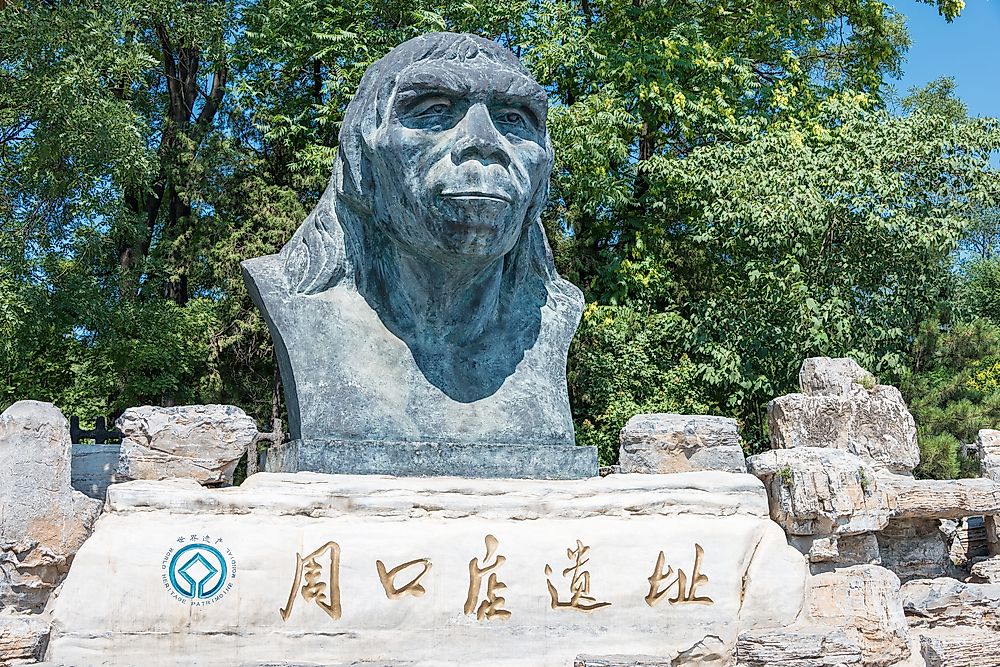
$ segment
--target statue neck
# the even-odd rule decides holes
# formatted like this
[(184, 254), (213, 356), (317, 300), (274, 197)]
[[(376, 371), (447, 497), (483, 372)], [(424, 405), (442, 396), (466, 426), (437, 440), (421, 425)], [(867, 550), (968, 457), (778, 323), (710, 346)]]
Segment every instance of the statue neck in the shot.
[(448, 264), (408, 254), (391, 242), (383, 249), (373, 267), (373, 280), (368, 281), (369, 287), (374, 289), (381, 307), (388, 311), (380, 313), (391, 320), (390, 329), (394, 325), (412, 333), (423, 332), (443, 343), (458, 344), (476, 339), (484, 332), (493, 328), (498, 317), (502, 317), (505, 257), (491, 258), (478, 261)]

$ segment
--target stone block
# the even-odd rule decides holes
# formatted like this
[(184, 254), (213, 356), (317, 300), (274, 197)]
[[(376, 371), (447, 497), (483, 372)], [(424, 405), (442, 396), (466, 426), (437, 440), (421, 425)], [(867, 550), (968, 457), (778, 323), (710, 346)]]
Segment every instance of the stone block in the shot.
[(825, 447), (839, 449), (860, 456), (877, 468), (895, 473), (908, 474), (919, 464), (919, 449), (917, 444), (915, 423), (896, 387), (879, 385), (870, 390), (856, 385), (848, 394), (834, 395), (825, 394), (819, 395), (791, 394), (774, 399), (768, 405), (769, 429), (773, 448)]
[(43, 656), (48, 641), (49, 631), (49, 623), (47, 619), (39, 616), (31, 615), (12, 615), (0, 613), (0, 665), (36, 664)]
[(903, 582), (917, 578), (933, 578), (956, 574), (956, 569), (949, 558), (950, 538), (942, 528), (940, 520), (930, 519), (891, 519), (886, 527), (876, 534), (883, 566), (893, 571)]
[(813, 357), (805, 359), (800, 367), (799, 378), (800, 389), (803, 394), (814, 396), (824, 395), (833, 396), (850, 396), (857, 387), (873, 388), (877, 385), (874, 376), (850, 358)]
[(145, 406), (127, 409), (115, 423), (123, 435), (118, 473), (121, 478), (135, 480), (158, 480), (170, 478), (190, 478), (202, 484), (231, 484), (234, 471), (239, 460), (255, 440), (257, 432), (254, 420), (238, 407), (225, 405), (192, 405), (171, 407)]
[(1000, 632), (1000, 584), (969, 584), (950, 578), (912, 580), (902, 585), (901, 592), (904, 610), (911, 626), (917, 628), (955, 628), (972, 627)]
[(107, 487), (116, 481), (115, 476), (118, 467), (120, 456), (120, 444), (73, 444), (72, 449), (72, 487), (90, 497), (103, 500), (106, 496)]
[(740, 632), (791, 624), (802, 614), (807, 574), (805, 563), (769, 517), (763, 486), (754, 477), (715, 471), (666, 475), (615, 475), (570, 481), (259, 473), (237, 488), (209, 489), (189, 480), (139, 481), (110, 486), (107, 512), (80, 554), (55, 604), (49, 660), (86, 667), (99, 655), (104, 665), (173, 666), (197, 656), (198, 665), (293, 661), (323, 664), (409, 663), (416, 667), (458, 664), (468, 667), (567, 667), (580, 655), (655, 656), (682, 664), (724, 665)]
[(873, 532), (855, 535), (830, 535), (818, 537), (810, 536), (790, 536), (789, 543), (805, 555), (810, 563), (810, 569), (813, 575), (840, 567), (867, 564), (878, 565), (882, 563), (878, 543)]
[(748, 458), (749, 471), (760, 478), (767, 488), (772, 518), (791, 535), (807, 536), (848, 535), (880, 530), (887, 524), (893, 508), (894, 498), (884, 490), (872, 466), (858, 457), (842, 450), (819, 448), (799, 448), (784, 450), (773, 450)]
[(726, 417), (670, 414), (642, 414), (632, 417), (621, 431), (619, 463), (623, 472), (661, 474), (702, 470), (720, 470), (728, 472), (746, 472), (745, 458), (737, 428), (737, 420)]
[(517, 445), (417, 442), (295, 440), (268, 448), (264, 468), (270, 472), (296, 472), (305, 471), (332, 474), (367, 474), (415, 477), (450, 476), (478, 478), (580, 479), (594, 476), (599, 472), (596, 447), (580, 447), (560, 445)]
[(988, 429), (983, 429), (978, 432), (976, 446), (981, 468), (981, 476), (994, 481), (1000, 483), (1000, 430)]
[(789, 628), (761, 630), (741, 634), (737, 642), (736, 661), (737, 667), (845, 667), (862, 665), (862, 653), (858, 645), (849, 639), (842, 629), (825, 626), (794, 626)]
[(1000, 633), (992, 632), (984, 632), (977, 629), (969, 628), (964, 630), (928, 631), (920, 633), (920, 648), (925, 667), (1000, 667)]
[(812, 576), (809, 594), (810, 619), (817, 624), (842, 628), (850, 639), (861, 648), (864, 667), (887, 667), (910, 657), (910, 642), (907, 622), (900, 599), (900, 583), (898, 577), (887, 569), (871, 565), (858, 565)]
[(74, 555), (89, 535), (92, 525), (101, 509), (101, 503), (85, 496), (71, 487), (71, 446), (68, 422), (53, 404), (34, 401), (20, 401), (9, 407), (0, 417), (0, 522), (0, 606), (27, 611), (40, 611), (45, 605), (49, 595), (67, 572)]
[(652, 656), (620, 655), (599, 656), (595, 655), (579, 655), (573, 662), (573, 667), (674, 667), (675, 663), (674, 659)]
[(1000, 584), (1000, 557), (993, 557), (982, 559), (972, 563), (970, 569), (970, 574), (976, 579), (980, 580), (978, 583)]
[(896, 496), (896, 503), (892, 518), (911, 519), (955, 519), (987, 514), (1000, 514), (1000, 485), (988, 479), (928, 480), (918, 480), (908, 476), (879, 474), (879, 483), (892, 490)]

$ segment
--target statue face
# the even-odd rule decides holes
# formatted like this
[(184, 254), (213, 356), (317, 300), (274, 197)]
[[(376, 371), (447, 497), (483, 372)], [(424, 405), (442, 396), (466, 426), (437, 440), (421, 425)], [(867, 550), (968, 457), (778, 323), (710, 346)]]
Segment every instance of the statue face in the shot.
[(543, 90), (531, 78), (481, 57), (463, 62), (441, 61), (417, 62), (401, 72), (385, 116), (371, 141), (376, 218), (383, 231), (401, 245), (403, 250), (441, 263), (466, 262), (473, 258), (502, 257), (514, 247), (527, 222), (527, 212), (538, 189), (544, 186), (553, 161), (546, 144), (546, 99)]

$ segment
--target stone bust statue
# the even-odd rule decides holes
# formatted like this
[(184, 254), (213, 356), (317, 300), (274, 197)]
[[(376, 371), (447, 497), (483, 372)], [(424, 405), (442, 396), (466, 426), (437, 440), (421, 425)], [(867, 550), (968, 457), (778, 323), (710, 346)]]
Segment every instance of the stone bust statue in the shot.
[(397, 47), (369, 68), (345, 113), (334, 174), (322, 199), (279, 254), (243, 262), (244, 276), (252, 297), (264, 314), (276, 346), (287, 402), (290, 432), (299, 449), (276, 466), (281, 469), (317, 469), (329, 472), (390, 472), (396, 474), (468, 474), (474, 476), (583, 476), (563, 469), (575, 466), (591, 475), (592, 452), (575, 446), (564, 371), (568, 348), (584, 306), (580, 290), (557, 275), (539, 218), (546, 201), (553, 151), (546, 127), (547, 95), (511, 52), (488, 40), (466, 34), (438, 33), (420, 36)]

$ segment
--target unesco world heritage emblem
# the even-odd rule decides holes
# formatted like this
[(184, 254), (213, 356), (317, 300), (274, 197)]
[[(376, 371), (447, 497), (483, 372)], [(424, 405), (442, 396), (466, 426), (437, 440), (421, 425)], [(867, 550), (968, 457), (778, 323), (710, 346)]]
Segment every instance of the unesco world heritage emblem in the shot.
[(236, 575), (236, 560), (231, 551), (222, 544), (222, 538), (213, 539), (209, 536), (190, 535), (176, 538), (178, 545), (168, 549), (161, 563), (163, 585), (174, 600), (198, 606), (210, 604), (218, 601), (233, 587)]

